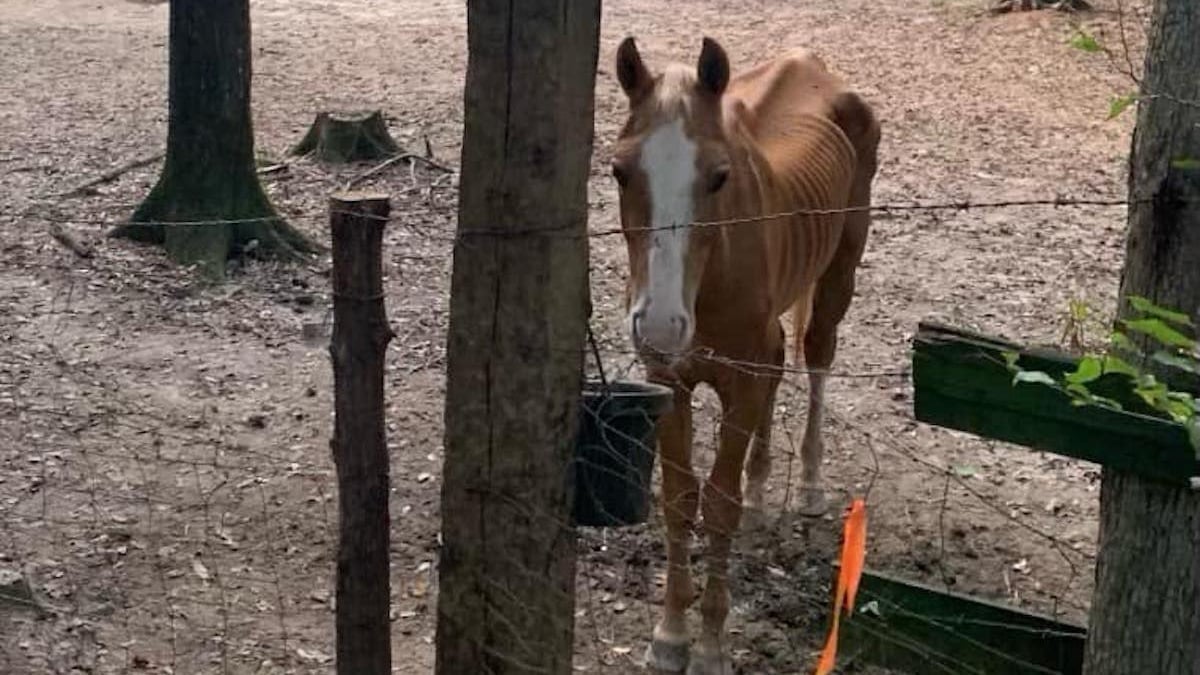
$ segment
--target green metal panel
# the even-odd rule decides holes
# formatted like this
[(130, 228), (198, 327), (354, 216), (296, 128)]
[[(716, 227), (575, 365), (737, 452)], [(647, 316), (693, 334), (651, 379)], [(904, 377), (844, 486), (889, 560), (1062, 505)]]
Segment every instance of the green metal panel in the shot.
[(854, 612), (844, 624), (839, 652), (842, 664), (851, 659), (916, 675), (1077, 675), (1082, 671), (1086, 631), (1084, 627), (994, 603), (940, 590), (921, 584), (905, 581), (877, 572), (863, 571)]
[(1013, 384), (1003, 356), (1004, 352), (1019, 352), (1021, 367), (1044, 371), (1054, 376), (1074, 369), (1076, 362), (1072, 357), (1046, 350), (1027, 349), (1005, 341), (923, 322), (914, 341), (913, 366), (916, 420), (1092, 462), (1174, 484), (1188, 484), (1190, 477), (1200, 476), (1200, 464), (1184, 427), (1153, 413), (1130, 389), (1126, 379), (1112, 374), (1090, 385), (1094, 392), (1119, 401), (1126, 410), (1074, 405), (1066, 394), (1041, 384)]

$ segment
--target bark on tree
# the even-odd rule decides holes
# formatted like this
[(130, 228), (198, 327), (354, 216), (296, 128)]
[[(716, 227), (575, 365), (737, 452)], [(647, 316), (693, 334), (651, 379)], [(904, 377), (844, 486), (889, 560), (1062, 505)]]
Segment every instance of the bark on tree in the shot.
[(593, 102), (599, 38), (600, 0), (531, 0), (495, 2), (468, 1), (468, 61), (458, 238), (454, 253), (445, 420), (445, 451), (437, 640), (437, 673), (570, 673), (573, 652), (575, 537), (572, 526), (574, 441), (581, 390), (588, 290), (587, 187), (593, 136)]
[[(250, 105), (251, 75), (251, 42), (249, 0), (171, 0), (169, 24), (169, 115), (166, 159), (157, 184), (129, 220), (112, 234), (164, 246), (173, 259), (183, 264), (198, 264), (209, 277), (223, 277), (227, 256), (246, 249), (251, 241), (256, 241), (256, 253), (290, 259), (315, 251), (317, 247), (279, 217), (263, 190), (256, 173)], [(174, 224), (209, 221), (205, 224)], [(214, 224), (210, 221), (237, 221)]]
[[(1091, 611), (1085, 670), (1089, 675), (1126, 675), (1133, 673), (1180, 675), (1200, 673), (1200, 492), (1151, 482), (1137, 476), (1105, 469), (1102, 477), (1100, 530), (1095, 593)], [(1192, 160), (1200, 159), (1200, 40), (1200, 5), (1193, 0), (1157, 0), (1153, 15), (1129, 175), (1130, 199), (1150, 201), (1130, 206), (1126, 259), (1121, 286), (1122, 310), (1127, 296), (1139, 295), (1200, 320), (1200, 171)]]

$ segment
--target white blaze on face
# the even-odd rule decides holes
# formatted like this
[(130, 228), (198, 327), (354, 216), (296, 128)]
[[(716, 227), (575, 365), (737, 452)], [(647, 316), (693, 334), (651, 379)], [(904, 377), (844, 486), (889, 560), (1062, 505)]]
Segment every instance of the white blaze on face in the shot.
[(688, 250), (689, 228), (685, 227), (693, 221), (693, 193), (696, 176), (697, 146), (684, 132), (683, 119), (676, 119), (659, 127), (651, 133), (641, 146), (640, 165), (648, 181), (652, 228), (676, 228), (652, 230), (649, 234), (647, 285), (634, 305), (632, 315), (634, 333), (645, 345), (665, 354), (678, 354), (690, 344), (693, 331), (691, 299), (685, 297), (686, 254)]

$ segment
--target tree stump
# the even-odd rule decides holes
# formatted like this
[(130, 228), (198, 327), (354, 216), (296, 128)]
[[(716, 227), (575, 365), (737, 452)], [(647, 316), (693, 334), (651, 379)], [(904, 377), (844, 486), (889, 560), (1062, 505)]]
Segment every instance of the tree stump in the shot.
[(317, 115), (312, 125), (304, 137), (291, 151), (294, 156), (311, 154), (320, 161), (332, 163), (345, 163), (357, 161), (384, 159), (400, 153), (400, 147), (390, 135), (381, 112), (377, 110), (369, 113), (338, 113), (322, 112)]

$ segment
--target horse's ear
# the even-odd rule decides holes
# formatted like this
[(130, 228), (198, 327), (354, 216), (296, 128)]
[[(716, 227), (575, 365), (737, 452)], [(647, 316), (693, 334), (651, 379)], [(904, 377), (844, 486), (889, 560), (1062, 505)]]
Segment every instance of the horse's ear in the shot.
[(617, 52), (616, 65), (617, 77), (625, 93), (632, 103), (636, 103), (652, 89), (652, 76), (643, 61), (633, 37), (626, 37), (620, 44)]
[(698, 81), (703, 89), (714, 95), (719, 96), (724, 92), (730, 77), (730, 67), (726, 51), (714, 40), (705, 36), (698, 62), (697, 71)]

